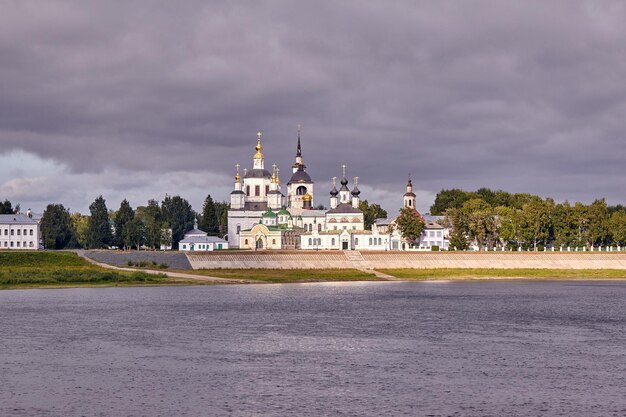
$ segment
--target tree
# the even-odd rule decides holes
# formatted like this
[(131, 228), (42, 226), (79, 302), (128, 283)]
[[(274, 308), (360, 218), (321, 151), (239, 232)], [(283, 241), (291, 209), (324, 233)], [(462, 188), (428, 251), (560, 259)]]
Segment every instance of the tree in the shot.
[(89, 207), (91, 215), (89, 223), (87, 238), (87, 247), (91, 249), (107, 248), (112, 244), (113, 239), (108, 212), (104, 198), (100, 195)]
[(607, 206), (604, 199), (596, 200), (588, 207), (588, 217), (589, 221), (588, 225), (589, 229), (589, 244), (595, 246), (604, 245), (608, 243), (608, 238), (609, 234), (608, 229), (609, 215)]
[(135, 217), (125, 224), (124, 229), (123, 244), (125, 248), (130, 248), (135, 247), (138, 251), (143, 243), (145, 234), (144, 225), (140, 218)]
[(62, 204), (49, 204), (43, 214), (41, 221), (40, 226), (45, 248), (50, 249), (63, 249), (67, 247), (71, 241), (73, 236), (71, 224), (71, 219), (69, 213)]
[(481, 198), (474, 198), (464, 203), (461, 209), (461, 214), (465, 219), (470, 238), (476, 241), (480, 250), (485, 246), (492, 247), (495, 240), (496, 232), (495, 210)]
[(125, 250), (130, 246), (126, 244), (127, 240), (127, 233), (126, 228), (129, 223), (134, 219), (135, 215), (133, 210), (128, 201), (125, 198), (121, 203), (119, 210), (115, 213), (114, 222), (115, 230), (115, 234), (114, 245)]
[(552, 218), (552, 236), (554, 245), (558, 247), (569, 247), (575, 244), (576, 240), (576, 229), (573, 218), (573, 209), (567, 200), (563, 203), (555, 206)]
[(152, 249), (156, 249), (160, 247), (161, 243), (161, 235), (163, 227), (163, 221), (160, 207), (157, 201), (152, 199), (148, 201), (148, 206), (138, 207), (135, 214), (135, 218), (140, 218), (144, 226), (144, 244)]
[(210, 194), (206, 198), (203, 205), (203, 210), (202, 215), (200, 219), (199, 224), (200, 229), (204, 231), (209, 235), (217, 235), (219, 231), (219, 224), (215, 204)]
[(8, 199), (3, 202), (0, 202), (0, 214), (15, 214), (15, 212), (12, 206), (12, 204)]
[(466, 221), (463, 217), (459, 208), (448, 208), (445, 213), (444, 223), (444, 227), (448, 227), (451, 229), (450, 236), (450, 246), (458, 250), (466, 250), (468, 247), (468, 234)]
[(82, 215), (81, 213), (76, 212), (70, 216), (72, 232), (73, 236), (76, 240), (76, 247), (87, 247), (88, 236), (89, 230), (89, 216)]
[(430, 213), (433, 215), (443, 215), (447, 209), (452, 208), (461, 208), (464, 203), (471, 198), (469, 193), (459, 189), (451, 189), (449, 190), (441, 190), (436, 196), (434, 204), (430, 208)]
[(525, 228), (523, 230), (525, 240), (530, 244), (532, 244), (533, 250), (537, 251), (539, 242), (546, 243), (549, 236), (550, 224), (550, 216), (552, 208), (554, 204), (552, 200), (544, 202), (539, 198), (535, 198), (524, 205), (522, 209), (522, 216)]
[(497, 217), (497, 222), (498, 236), (505, 246), (508, 246), (514, 248), (518, 248), (522, 242), (521, 232), (522, 226), (522, 221), (521, 210), (513, 207), (501, 206), (495, 208), (495, 210)]
[(359, 208), (364, 214), (364, 224), (365, 230), (370, 230), (376, 219), (383, 218), (387, 218), (387, 212), (378, 204), (374, 203), (370, 205), (367, 200), (364, 200), (359, 203)]
[(406, 207), (401, 210), (399, 215), (396, 220), (396, 224), (400, 230), (402, 237), (412, 244), (419, 239), (424, 229), (425, 225), (424, 221), (417, 211), (414, 208)]
[(187, 200), (184, 199), (179, 196), (170, 197), (166, 196), (161, 205), (163, 218), (169, 224), (172, 231), (172, 248), (178, 248), (178, 242), (183, 239), (185, 233), (193, 228), (193, 226), (195, 219), (195, 214)]
[(611, 240), (613, 244), (618, 246), (622, 246), (626, 245), (626, 210), (620, 210), (618, 211), (614, 211), (611, 215), (608, 222), (611, 236)]
[(589, 221), (588, 212), (588, 208), (580, 202), (577, 202), (572, 209), (571, 216), (573, 225), (575, 229), (575, 239), (576, 247), (580, 247), (585, 246), (588, 240), (589, 232), (588, 227)]

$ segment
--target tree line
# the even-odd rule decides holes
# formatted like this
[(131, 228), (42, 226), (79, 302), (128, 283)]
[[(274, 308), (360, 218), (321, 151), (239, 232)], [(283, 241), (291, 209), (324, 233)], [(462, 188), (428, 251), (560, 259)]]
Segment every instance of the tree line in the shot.
[(117, 210), (108, 210), (104, 197), (98, 196), (89, 207), (89, 216), (78, 213), (71, 213), (61, 204), (49, 204), (43, 214), (40, 225), (44, 247), (48, 249), (82, 248), (91, 249), (100, 249), (112, 247), (123, 249), (141, 248), (158, 249), (162, 246), (177, 248), (178, 243), (197, 221), (200, 229), (213, 236), (223, 236), (227, 234), (227, 216), (228, 204), (223, 202), (215, 202), (209, 194), (204, 201), (202, 213), (196, 213), (188, 201), (180, 196), (167, 196), (160, 202), (152, 199), (144, 206), (140, 206), (133, 209), (128, 201), (124, 199)]
[(622, 205), (608, 206), (604, 199), (599, 199), (588, 205), (578, 202), (571, 204), (567, 201), (558, 204), (552, 199), (524, 193), (520, 194), (512, 194), (501, 190), (493, 191), (485, 187), (473, 192), (469, 192), (457, 189), (443, 190), (437, 194), (435, 201), (431, 208), (431, 214), (445, 216), (444, 225), (451, 227), (450, 246), (459, 249), (467, 249), (472, 243), (483, 249), (506, 248), (514, 250), (518, 248), (540, 250), (546, 247), (567, 248), (587, 248), (603, 246), (626, 246), (626, 210)]

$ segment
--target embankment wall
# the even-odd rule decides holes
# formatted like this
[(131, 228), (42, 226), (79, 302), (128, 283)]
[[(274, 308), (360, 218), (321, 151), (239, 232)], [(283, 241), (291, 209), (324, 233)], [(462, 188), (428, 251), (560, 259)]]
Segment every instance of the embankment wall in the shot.
[(193, 269), (354, 269), (384, 269), (417, 268), (421, 269), (436, 268), (464, 268), (523, 269), (626, 269), (626, 252), (500, 252), (360, 252), (323, 251), (315, 252), (293, 251), (277, 251), (247, 252), (229, 251), (186, 254)]

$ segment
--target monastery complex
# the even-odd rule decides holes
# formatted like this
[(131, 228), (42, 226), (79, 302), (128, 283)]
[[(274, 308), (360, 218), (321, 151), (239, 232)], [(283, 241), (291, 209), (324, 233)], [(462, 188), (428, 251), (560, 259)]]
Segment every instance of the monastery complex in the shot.
[[(395, 226), (395, 219), (378, 219), (369, 230), (365, 229), (363, 212), (359, 208), (361, 192), (358, 187), (358, 177), (354, 177), (351, 187), (346, 176), (346, 165), (342, 165), (342, 175), (338, 185), (336, 176), (332, 180), (332, 187), (329, 192), (329, 209), (320, 210), (315, 208), (314, 182), (308, 172), (302, 154), (300, 131), (298, 135), (295, 160), (292, 166), (291, 176), (286, 185), (286, 196), (282, 191), (279, 169), (273, 164), (271, 171), (266, 169), (261, 136), (259, 131), (251, 169), (243, 169), (243, 176), (237, 163), (234, 188), (230, 195), (230, 209), (228, 213), (228, 243), (230, 248), (255, 249), (351, 250), (375, 250), (379, 251), (419, 249), (430, 250), (434, 245), (446, 250), (449, 246), (448, 231), (436, 222), (436, 217), (423, 216), (426, 226), (417, 246), (403, 240), (401, 233)], [(404, 207), (415, 209), (416, 196), (413, 191), (412, 183), (409, 179), (403, 199)]]

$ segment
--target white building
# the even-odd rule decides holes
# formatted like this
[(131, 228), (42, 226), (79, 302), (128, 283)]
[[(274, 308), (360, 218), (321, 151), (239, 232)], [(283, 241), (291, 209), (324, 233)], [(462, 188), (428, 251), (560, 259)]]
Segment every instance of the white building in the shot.
[(206, 251), (223, 250), (228, 249), (228, 242), (216, 236), (210, 236), (205, 232), (199, 229), (196, 221), (193, 229), (185, 234), (184, 238), (179, 243), (179, 251)]
[(40, 229), (39, 224), (32, 216), (30, 212), (27, 214), (12, 214), (0, 215), (0, 249), (17, 250), (35, 250), (39, 249), (40, 235)]
[(418, 213), (415, 207), (416, 198), (409, 180), (404, 198), (404, 206), (412, 209), (425, 220), (426, 226), (421, 242), (408, 242), (403, 239), (395, 224), (396, 219), (380, 220), (369, 230), (365, 230), (363, 213), (359, 208), (361, 192), (358, 187), (358, 177), (354, 177), (352, 191), (346, 176), (346, 165), (342, 165), (342, 174), (339, 191), (336, 186), (336, 177), (332, 178), (332, 188), (329, 201), (330, 209), (324, 210), (314, 209), (314, 183), (306, 170), (302, 155), (300, 131), (298, 135), (295, 163), (292, 167), (292, 175), (287, 185), (287, 196), (282, 194), (278, 168), (273, 164), (271, 172), (265, 169), (265, 159), (259, 131), (251, 170), (244, 170), (243, 179), (240, 174), (240, 164), (236, 165), (235, 183), (228, 214), (228, 241), (231, 248), (252, 249), (355, 250), (430, 250), (432, 246), (447, 248), (445, 230), (434, 219), (428, 221)]

